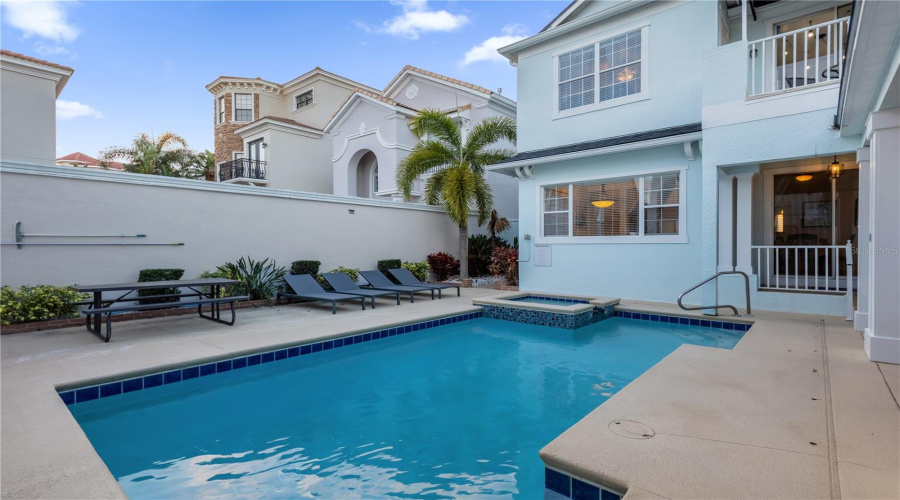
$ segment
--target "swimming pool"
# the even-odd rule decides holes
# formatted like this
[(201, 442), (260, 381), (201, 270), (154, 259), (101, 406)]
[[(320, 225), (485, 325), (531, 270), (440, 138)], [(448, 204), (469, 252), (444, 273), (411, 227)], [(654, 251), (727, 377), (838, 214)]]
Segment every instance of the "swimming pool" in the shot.
[(544, 490), (544, 469), (538, 450), (680, 345), (687, 343), (731, 349), (744, 332), (681, 324), (615, 317), (574, 331), (484, 318), (478, 318), (317, 352), (253, 366), (217, 373), (136, 391), (68, 406), (102, 459), (130, 498), (193, 497), (276, 497), (305, 495), (323, 497), (445, 497), (462, 495), (540, 498)]

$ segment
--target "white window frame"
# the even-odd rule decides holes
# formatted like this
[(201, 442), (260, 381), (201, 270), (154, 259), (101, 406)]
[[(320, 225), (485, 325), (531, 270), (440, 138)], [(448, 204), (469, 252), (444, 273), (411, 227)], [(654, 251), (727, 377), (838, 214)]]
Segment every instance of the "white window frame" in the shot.
[[(618, 243), (656, 244), (688, 243), (686, 199), (688, 166), (678, 166), (579, 178), (553, 180), (536, 184), (536, 195), (537, 211), (535, 234), (537, 234), (536, 243), (543, 244), (595, 244)], [(574, 208), (574, 192), (573, 185), (577, 183), (599, 181), (630, 180), (639, 179), (638, 189), (640, 209), (639, 216), (639, 225), (640, 235), (614, 236), (573, 236)], [(645, 205), (644, 177), (652, 174), (679, 173), (679, 218), (678, 223), (679, 231), (678, 235), (644, 235), (645, 226), (645, 209), (655, 207)], [(543, 202), (544, 188), (569, 184), (568, 227), (570, 236), (545, 236), (543, 224), (544, 206)]]
[(218, 124), (222, 124), (225, 123), (225, 96), (224, 94), (216, 98), (216, 104), (217, 110), (216, 119)]
[[(583, 42), (569, 44), (566, 49), (557, 51), (552, 54), (553, 62), (553, 71), (551, 76), (553, 81), (553, 87), (552, 118), (557, 119), (623, 105), (650, 99), (650, 56), (649, 52), (650, 42), (649, 32), (650, 24), (638, 25), (603, 33), (602, 35)], [(600, 72), (598, 63), (600, 44), (614, 37), (637, 30), (641, 30), (641, 91), (638, 93), (605, 101), (599, 101), (600, 96), (599, 77)], [(594, 103), (561, 111), (559, 109), (559, 60), (560, 56), (587, 46), (594, 45)]]
[[(315, 91), (314, 87), (309, 87), (292, 95), (292, 105), (294, 106), (292, 111), (298, 111), (305, 110), (310, 108), (316, 104), (315, 95)], [(312, 96), (312, 100), (309, 104), (302, 107), (297, 107), (297, 98), (301, 95), (306, 93), (310, 92)]]
[[(254, 110), (255, 98), (254, 93), (250, 92), (231, 92), (232, 102), (232, 112), (231, 114), (232, 122), (249, 123), (255, 121), (255, 115)], [(251, 118), (249, 121), (239, 120), (236, 119), (236, 94), (246, 94), (251, 96), (251, 105), (250, 109), (251, 113)]]

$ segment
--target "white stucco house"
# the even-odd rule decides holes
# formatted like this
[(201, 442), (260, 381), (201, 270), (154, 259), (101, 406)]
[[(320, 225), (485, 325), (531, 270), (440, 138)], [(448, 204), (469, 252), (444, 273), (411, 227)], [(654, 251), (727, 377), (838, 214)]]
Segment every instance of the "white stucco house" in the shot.
[[(465, 130), (487, 117), (500, 115), (516, 118), (516, 102), (483, 87), (406, 65), (382, 91), (317, 68), (285, 84), (278, 84), (257, 78), (220, 77), (205, 87), (214, 95), (215, 156), (219, 167), (218, 181), (363, 198), (403, 201), (395, 182), (396, 167), (420, 140), (409, 129), (410, 120), (421, 108), (441, 109), (454, 116)], [(518, 218), (518, 186), (512, 178), (496, 173), (487, 173), (498, 212), (515, 223)], [(421, 202), (421, 186), (409, 201)]]
[[(488, 169), (519, 179), (521, 289), (601, 295), (668, 302), (716, 273), (740, 271), (749, 275), (751, 304), (757, 309), (844, 315), (866, 336), (866, 351), (872, 360), (900, 363), (900, 149), (899, 71), (900, 59), (900, 9), (895, 2), (864, 1), (602, 1), (575, 0), (540, 33), (499, 50), (518, 70), (518, 155)], [(687, 303), (744, 305), (745, 287), (741, 275), (722, 275), (686, 298)]]
[(0, 99), (3, 109), (0, 115), (0, 156), (5, 160), (33, 163), (53, 164), (56, 158), (56, 99), (59, 95), (74, 72), (72, 68), (6, 50), (0, 50)]

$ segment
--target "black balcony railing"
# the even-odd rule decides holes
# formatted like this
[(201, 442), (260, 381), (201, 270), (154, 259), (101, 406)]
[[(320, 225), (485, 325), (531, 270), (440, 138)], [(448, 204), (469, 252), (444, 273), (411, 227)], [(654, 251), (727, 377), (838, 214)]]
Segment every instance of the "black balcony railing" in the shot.
[(219, 181), (222, 182), (237, 179), (243, 179), (266, 180), (266, 162), (252, 159), (243, 158), (219, 164)]

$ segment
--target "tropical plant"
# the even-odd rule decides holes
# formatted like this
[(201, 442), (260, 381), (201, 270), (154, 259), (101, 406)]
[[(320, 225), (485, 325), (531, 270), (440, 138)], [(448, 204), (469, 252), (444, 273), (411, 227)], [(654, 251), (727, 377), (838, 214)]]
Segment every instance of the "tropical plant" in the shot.
[(234, 263), (227, 263), (217, 267), (217, 273), (221, 273), (226, 279), (238, 280), (238, 284), (233, 286), (232, 293), (236, 295), (247, 295), (252, 300), (271, 299), (284, 284), (284, 277), (287, 271), (284, 267), (278, 267), (274, 260), (270, 262), (268, 258), (260, 261), (255, 261), (248, 256), (245, 260), (244, 256)]
[(458, 270), (459, 260), (447, 253), (443, 252), (438, 252), (427, 255), (427, 260), (433, 273), (434, 273), (438, 281), (444, 281), (450, 277), (454, 272)]
[[(210, 271), (206, 270), (201, 273), (197, 278), (204, 279), (221, 278), (228, 279), (228, 275), (220, 270), (218, 269), (214, 271)], [(232, 294), (228, 286), (219, 287), (218, 298), (231, 296)], [(211, 293), (211, 287), (205, 286), (207, 287), (201, 287), (201, 290), (205, 293)]]
[(508, 285), (513, 286), (518, 286), (518, 249), (513, 247), (497, 247), (494, 251), (491, 260), (490, 270), (493, 275), (505, 277)]
[(197, 163), (197, 155), (187, 147), (187, 143), (182, 137), (172, 132), (165, 132), (156, 138), (145, 133), (141, 133), (136, 136), (130, 146), (109, 148), (101, 153), (101, 166), (107, 166), (109, 162), (119, 160), (124, 161), (124, 170), (128, 172), (175, 177), (190, 177), (192, 170), (192, 165)]
[(471, 276), (483, 276), (489, 274), (489, 268), (493, 252), (496, 247), (505, 247), (509, 246), (507, 242), (499, 237), (493, 238), (483, 234), (477, 234), (469, 237), (468, 252), (468, 262)]
[(209, 181), (215, 181), (217, 172), (215, 158), (214, 154), (208, 150), (199, 153), (191, 154), (180, 172), (181, 177), (196, 179), (201, 179)]
[(511, 149), (490, 147), (502, 139), (516, 144), (516, 125), (513, 119), (506, 117), (490, 117), (475, 125), (464, 140), (457, 122), (446, 113), (435, 109), (424, 109), (411, 120), (410, 128), (421, 140), (400, 164), (396, 176), (397, 184), (408, 200), (417, 179), (428, 171), (436, 169), (425, 183), (424, 201), (429, 204), (443, 206), (449, 217), (459, 228), (460, 277), (464, 279), (468, 278), (468, 228), (470, 215), (476, 215), (479, 226), (488, 221), (493, 201), (490, 187), (484, 178), (485, 168), (515, 154)]
[(505, 217), (500, 216), (496, 209), (493, 209), (487, 224), (487, 228), (491, 236), (491, 239), (495, 241), (498, 237), (497, 235), (507, 230), (511, 227), (510, 221)]
[(24, 286), (15, 291), (9, 286), (0, 287), (0, 324), (6, 325), (37, 321), (78, 317), (78, 306), (73, 303), (87, 299), (90, 295), (78, 293), (72, 286), (61, 287), (46, 285), (39, 285), (35, 286)]
[(431, 270), (428, 261), (423, 261), (421, 262), (403, 262), (401, 267), (408, 270), (419, 280), (423, 282), (427, 281), (429, 277)]

